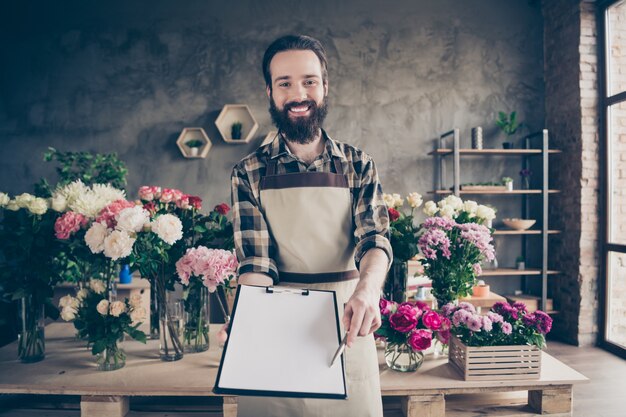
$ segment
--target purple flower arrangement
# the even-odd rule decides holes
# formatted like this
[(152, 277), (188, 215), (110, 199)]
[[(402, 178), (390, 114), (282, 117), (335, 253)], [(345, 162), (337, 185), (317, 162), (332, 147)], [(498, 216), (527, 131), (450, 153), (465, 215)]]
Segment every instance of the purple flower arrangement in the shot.
[(527, 311), (525, 304), (518, 302), (511, 304), (504, 302), (497, 302), (485, 316), (477, 313), (473, 305), (462, 301), (457, 307), (452, 303), (445, 305), (442, 309), (442, 313), (451, 323), (450, 332), (468, 346), (478, 347), (484, 346), (519, 345), (534, 345), (541, 349), (546, 345), (545, 335), (550, 332), (552, 325), (552, 318), (544, 312), (539, 310), (531, 313)]

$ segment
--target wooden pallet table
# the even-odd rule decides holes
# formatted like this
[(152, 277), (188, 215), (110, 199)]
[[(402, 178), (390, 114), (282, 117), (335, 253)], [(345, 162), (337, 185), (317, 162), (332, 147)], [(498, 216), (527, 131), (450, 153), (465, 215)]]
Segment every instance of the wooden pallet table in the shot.
[[(187, 355), (178, 362), (163, 362), (158, 359), (158, 341), (149, 341), (147, 345), (132, 341), (125, 342), (123, 347), (128, 355), (125, 368), (110, 372), (96, 371), (94, 358), (81, 342), (73, 338), (74, 330), (72, 324), (56, 322), (46, 326), (46, 359), (35, 364), (22, 364), (17, 361), (17, 350), (15, 342), (0, 349), (0, 394), (80, 395), (81, 399), (81, 416), (98, 417), (123, 417), (128, 413), (130, 396), (214, 396), (212, 390), (221, 354), (214, 337), (220, 325), (211, 325), (211, 349), (207, 352)], [(382, 396), (400, 398), (404, 415), (411, 417), (444, 417), (446, 413), (446, 396), (453, 394), (472, 394), (528, 390), (528, 404), (521, 415), (519, 407), (515, 408), (515, 416), (538, 415), (562, 417), (571, 415), (573, 384), (588, 381), (584, 376), (543, 352), (541, 378), (537, 380), (503, 381), (463, 381), (460, 375), (447, 363), (447, 359), (427, 359), (421, 369), (414, 373), (400, 373), (387, 369), (380, 350), (381, 388)], [(237, 397), (225, 396), (224, 400), (224, 417), (235, 417), (237, 413)], [(455, 403), (454, 417), (462, 417)]]

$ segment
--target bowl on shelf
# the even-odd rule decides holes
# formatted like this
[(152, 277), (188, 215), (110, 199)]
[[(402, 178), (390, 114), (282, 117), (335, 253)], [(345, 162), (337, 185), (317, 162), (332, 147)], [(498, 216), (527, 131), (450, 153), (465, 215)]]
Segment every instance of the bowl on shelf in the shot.
[(530, 219), (508, 218), (502, 220), (503, 224), (513, 229), (518, 230), (526, 230), (533, 226), (536, 222), (536, 220)]

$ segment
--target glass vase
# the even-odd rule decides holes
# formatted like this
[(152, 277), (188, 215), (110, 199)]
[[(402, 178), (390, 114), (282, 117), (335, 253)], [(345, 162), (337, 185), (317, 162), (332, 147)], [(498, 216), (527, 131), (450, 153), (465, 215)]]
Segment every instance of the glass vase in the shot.
[(400, 303), (406, 301), (406, 294), (408, 274), (408, 262), (404, 261), (393, 261), (385, 282), (384, 289), (384, 297), (388, 300)]
[(159, 310), (158, 294), (155, 283), (155, 279), (151, 280), (150, 305), (149, 315), (150, 327), (149, 339), (155, 340), (159, 340), (160, 317)]
[(419, 351), (415, 351), (409, 346), (405, 344), (387, 343), (384, 354), (386, 363), (389, 368), (396, 371), (405, 372), (412, 372), (417, 370), (422, 365), (424, 358), (423, 352)]
[(18, 336), (18, 358), (23, 363), (31, 363), (40, 361), (45, 358), (44, 311), (44, 304), (35, 301), (33, 296), (29, 295), (20, 299), (18, 304), (19, 314), (18, 313), (20, 326)]
[(124, 350), (119, 347), (117, 343), (108, 346), (101, 352), (96, 355), (97, 369), (101, 371), (111, 371), (123, 368), (126, 363), (126, 356)]
[(209, 314), (210, 314), (208, 289), (197, 280), (198, 287), (191, 287), (184, 305), (184, 325), (183, 340), (185, 353), (192, 353), (205, 351), (209, 349)]
[(180, 360), (183, 356), (183, 345), (181, 339), (181, 332), (184, 326), (182, 308), (182, 303), (178, 300), (174, 299), (174, 295), (171, 291), (167, 291), (163, 286), (157, 284), (158, 300), (159, 322), (159, 337), (160, 345), (159, 352), (161, 360), (166, 361), (173, 361)]

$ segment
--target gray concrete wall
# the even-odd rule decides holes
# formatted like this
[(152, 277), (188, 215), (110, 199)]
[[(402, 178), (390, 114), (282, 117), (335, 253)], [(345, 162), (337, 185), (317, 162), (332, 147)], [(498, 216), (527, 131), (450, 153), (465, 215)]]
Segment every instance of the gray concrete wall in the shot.
[[(480, 124), (485, 130), (486, 147), (501, 146), (493, 121), (498, 110), (517, 110), (533, 131), (542, 128), (544, 121), (543, 51), (543, 23), (539, 4), (534, 1), (469, 0), (411, 1), (212, 1), (95, 2), (81, 1), (15, 3), (2, 10), (7, 23), (2, 25), (0, 79), (0, 190), (15, 193), (25, 191), (41, 176), (53, 177), (53, 167), (40, 161), (43, 152), (49, 145), (61, 150), (116, 151), (129, 167), (129, 191), (143, 184), (156, 184), (198, 194), (210, 205), (229, 200), (229, 177), (232, 166), (258, 145), (272, 127), (260, 67), (263, 50), (274, 38), (287, 33), (307, 33), (322, 40), (329, 54), (330, 112), (326, 126), (332, 137), (358, 145), (375, 157), (386, 192), (425, 192), (433, 188), (433, 159), (426, 155), (437, 135), (454, 127), (462, 128), (464, 146), (469, 146), (469, 129)], [(247, 146), (225, 145), (213, 123), (224, 103), (247, 103), (261, 126), (256, 139)], [(518, 179), (519, 161), (476, 159), (464, 164), (463, 182), (499, 180), (504, 175)], [(187, 126), (200, 126), (206, 130), (215, 145), (205, 160), (185, 160), (174, 145), (180, 130)], [(519, 215), (519, 204), (501, 199), (488, 201), (500, 208), (500, 217)]]

